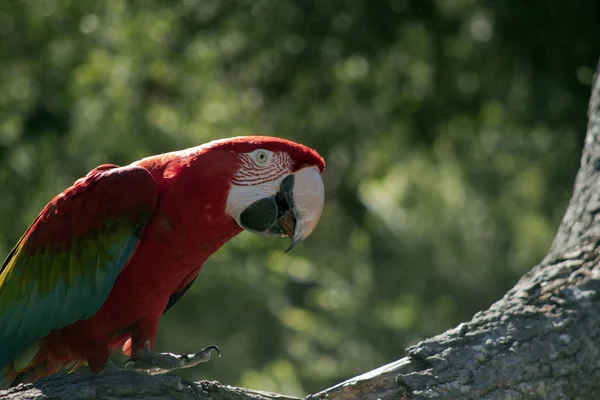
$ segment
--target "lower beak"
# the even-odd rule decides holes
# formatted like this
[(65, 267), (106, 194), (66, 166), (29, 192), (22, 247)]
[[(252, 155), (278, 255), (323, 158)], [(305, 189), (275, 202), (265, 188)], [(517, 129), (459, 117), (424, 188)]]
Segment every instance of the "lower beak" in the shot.
[(280, 227), (286, 234), (292, 238), (292, 242), (286, 252), (290, 251), (299, 243), (308, 237), (315, 228), (321, 216), (324, 204), (324, 184), (319, 170), (315, 166), (302, 169), (294, 174), (293, 185), (291, 189), (283, 187), (282, 188), (289, 206), (289, 208), (277, 221)]

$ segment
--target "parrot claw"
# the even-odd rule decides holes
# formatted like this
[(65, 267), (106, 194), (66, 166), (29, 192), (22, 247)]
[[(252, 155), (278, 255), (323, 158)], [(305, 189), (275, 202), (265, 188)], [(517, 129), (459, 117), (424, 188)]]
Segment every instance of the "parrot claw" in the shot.
[(192, 367), (210, 360), (211, 356), (211, 351), (215, 351), (220, 357), (221, 353), (219, 348), (215, 345), (211, 345), (197, 352), (189, 354), (161, 353), (154, 353), (147, 349), (140, 351), (125, 363), (125, 368), (128, 369), (147, 372), (151, 375), (161, 374), (179, 369)]

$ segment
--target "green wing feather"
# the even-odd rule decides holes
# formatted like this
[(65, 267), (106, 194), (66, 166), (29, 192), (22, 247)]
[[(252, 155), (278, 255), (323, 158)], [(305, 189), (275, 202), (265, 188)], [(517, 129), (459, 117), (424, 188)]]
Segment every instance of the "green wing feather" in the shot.
[(130, 166), (120, 168), (111, 165), (99, 167), (50, 202), (15, 246), (0, 269), (0, 369), (7, 365), (29, 346), (53, 331), (90, 317), (98, 311), (108, 296), (116, 279), (133, 255), (146, 225), (152, 216), (156, 205), (157, 186), (150, 173), (143, 168)]

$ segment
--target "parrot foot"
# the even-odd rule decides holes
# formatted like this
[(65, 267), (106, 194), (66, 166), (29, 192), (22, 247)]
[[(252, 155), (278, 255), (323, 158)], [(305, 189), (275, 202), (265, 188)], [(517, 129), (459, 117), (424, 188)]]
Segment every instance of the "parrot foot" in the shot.
[(161, 353), (154, 353), (148, 348), (137, 352), (135, 356), (128, 360), (125, 364), (125, 368), (140, 371), (144, 371), (152, 375), (161, 374), (179, 369), (192, 367), (201, 363), (209, 361), (211, 357), (211, 351), (213, 350), (220, 356), (220, 350), (216, 345), (211, 345), (197, 352), (189, 354)]

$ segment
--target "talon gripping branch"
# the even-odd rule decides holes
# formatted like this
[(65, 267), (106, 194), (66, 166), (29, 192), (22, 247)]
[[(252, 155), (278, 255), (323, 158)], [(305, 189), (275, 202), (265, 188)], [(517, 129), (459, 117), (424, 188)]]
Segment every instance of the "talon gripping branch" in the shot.
[(153, 353), (154, 343), (159, 321), (164, 312), (175, 303), (194, 281), (207, 258), (244, 229), (263, 235), (291, 236), (291, 248), (308, 236), (318, 223), (324, 203), (324, 189), (321, 175), (325, 167), (324, 160), (314, 150), (290, 141), (271, 137), (251, 136), (214, 141), (201, 146), (142, 159), (127, 166), (103, 165), (93, 170), (56, 197), (45, 207), (5, 260), (0, 271), (0, 388), (37, 380), (53, 372), (86, 364), (95, 372), (102, 370), (108, 361), (110, 351), (121, 347), (131, 358), (127, 365), (136, 369), (159, 372), (190, 366), (208, 360), (212, 346), (187, 357), (169, 353)]

